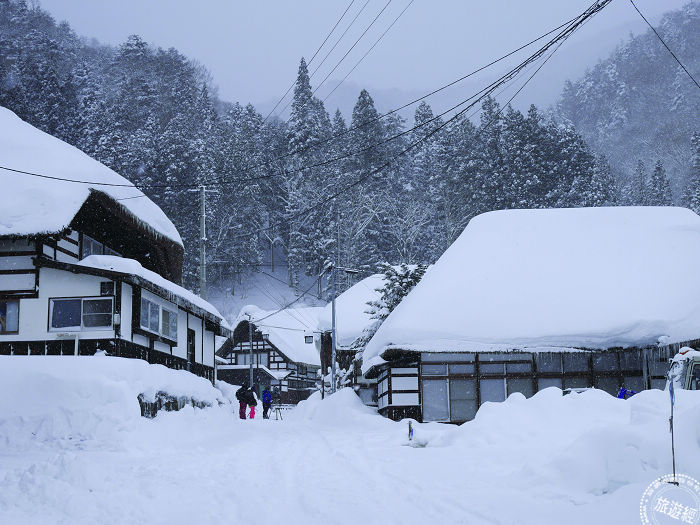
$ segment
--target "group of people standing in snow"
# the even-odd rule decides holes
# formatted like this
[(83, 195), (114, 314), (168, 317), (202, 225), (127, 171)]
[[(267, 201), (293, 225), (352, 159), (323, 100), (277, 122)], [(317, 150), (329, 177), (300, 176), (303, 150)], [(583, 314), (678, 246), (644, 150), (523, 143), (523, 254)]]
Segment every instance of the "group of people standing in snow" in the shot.
[[(239, 401), (239, 415), (240, 419), (247, 419), (246, 414), (246, 410), (249, 406), (250, 409), (248, 417), (250, 419), (254, 419), (255, 415), (255, 408), (258, 402), (257, 396), (254, 388), (244, 384), (237, 390), (235, 395), (237, 400)], [(272, 394), (267, 387), (262, 391), (263, 419), (269, 419), (269, 414), (272, 404)], [(280, 397), (278, 393), (276, 397)]]

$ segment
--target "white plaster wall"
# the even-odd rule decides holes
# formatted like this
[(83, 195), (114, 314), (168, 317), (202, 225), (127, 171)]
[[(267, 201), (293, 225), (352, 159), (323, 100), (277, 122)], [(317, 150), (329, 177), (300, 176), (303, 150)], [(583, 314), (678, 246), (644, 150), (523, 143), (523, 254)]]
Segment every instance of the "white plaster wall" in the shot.
[[(35, 299), (20, 299), (19, 324), (19, 333), (0, 336), (0, 340), (46, 340), (65, 339), (67, 334), (72, 335), (77, 332), (52, 332), (48, 331), (49, 303), (49, 298), (80, 297), (100, 297), (100, 283), (107, 280), (103, 278), (89, 275), (77, 274), (50, 268), (40, 268), (40, 278), (39, 297)], [(108, 330), (86, 330), (78, 332), (81, 339), (114, 338), (114, 330)]]
[(392, 376), (391, 380), (392, 386), (392, 390), (418, 390), (418, 377), (396, 377)]
[(392, 399), (391, 406), (411, 406), (418, 405), (418, 394), (398, 393), (392, 393)]
[(215, 338), (215, 337), (213, 332), (205, 330), (204, 337), (204, 345), (202, 363), (208, 366), (214, 367)]
[(178, 309), (178, 342), (177, 346), (173, 347), (173, 355), (186, 359), (187, 357), (187, 326), (188, 314), (184, 310)]
[(131, 286), (127, 284), (122, 284), (121, 301), (121, 335), (122, 339), (131, 340), (132, 334), (132, 301), (133, 291)]
[[(202, 336), (203, 324), (202, 319), (198, 317), (188, 313), (187, 315), (188, 319), (187, 321), (189, 329), (194, 330), (195, 334), (195, 362), (201, 362), (202, 348)], [(186, 336), (184, 342), (186, 348)]]

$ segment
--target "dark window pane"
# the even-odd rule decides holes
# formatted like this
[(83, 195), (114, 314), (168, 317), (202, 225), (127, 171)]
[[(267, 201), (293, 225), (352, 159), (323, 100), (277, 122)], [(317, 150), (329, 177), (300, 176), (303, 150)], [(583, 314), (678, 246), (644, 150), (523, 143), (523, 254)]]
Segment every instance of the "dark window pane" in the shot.
[(584, 377), (570, 377), (564, 379), (564, 388), (586, 388), (590, 386), (589, 383), (588, 378)]
[(141, 300), (140, 322), (140, 326), (145, 329), (148, 329), (149, 325), (148, 321), (149, 317), (149, 306), (150, 302), (143, 298)]
[(497, 402), (504, 401), (506, 397), (505, 388), (505, 383), (504, 379), (481, 379), (480, 384), (481, 402), (483, 403), (487, 401), (493, 401)]
[(537, 368), (539, 372), (562, 372), (561, 358), (561, 354), (549, 353), (540, 353), (536, 355), (536, 362)]
[(90, 328), (99, 327), (111, 327), (112, 323), (112, 314), (91, 314), (89, 315), (83, 315), (83, 323), (84, 327)]
[(620, 353), (620, 365), (623, 370), (642, 370), (642, 355), (640, 351), (624, 351)]
[(452, 374), (473, 374), (475, 370), (475, 366), (472, 364), (449, 364), (449, 372), (452, 376)]
[(564, 367), (564, 371), (569, 372), (579, 372), (588, 370), (588, 355), (580, 353), (564, 353), (563, 356)]
[(619, 393), (620, 387), (620, 382), (618, 378), (614, 377), (597, 377), (596, 380), (596, 388), (603, 390), (610, 394), (615, 396)]
[(508, 395), (509, 395), (515, 392), (520, 392), (526, 397), (531, 397), (533, 394), (533, 383), (532, 379), (526, 378), (508, 378), (507, 383)]
[(449, 421), (447, 390), (447, 380), (442, 379), (438, 380), (422, 380), (423, 407), (423, 421)]
[(618, 369), (618, 363), (616, 354), (612, 352), (607, 352), (603, 353), (598, 353), (594, 354), (593, 359), (593, 364), (594, 370), (605, 371), (614, 371)]
[(149, 329), (155, 332), (159, 332), (159, 306), (153, 303), (149, 303)]
[(551, 387), (555, 387), (561, 389), (562, 387), (562, 378), (538, 378), (538, 391)]
[(64, 299), (60, 300), (52, 300), (52, 305), (51, 328), (79, 328), (81, 324), (81, 299)]
[(510, 373), (530, 373), (532, 370), (531, 363), (507, 363), (507, 371)]
[(462, 361), (467, 362), (474, 362), (474, 353), (424, 353), (420, 355), (423, 362), (451, 362), (455, 361), (460, 362)]
[(666, 384), (666, 380), (664, 379), (651, 379), (651, 388), (654, 389), (659, 389), (663, 390), (665, 388)]
[(476, 387), (475, 380), (457, 379), (450, 379), (450, 417), (451, 421), (465, 421), (473, 419), (476, 413), (477, 408), (476, 403)]
[(479, 369), (481, 374), (505, 374), (505, 364), (501, 363), (481, 363)]
[(623, 385), (626, 389), (636, 391), (634, 392), (639, 392), (645, 388), (643, 378), (642, 376), (637, 376), (633, 377), (625, 377)]
[(443, 365), (432, 364), (430, 365), (422, 365), (422, 375), (447, 375), (447, 366), (443, 364)]
[(7, 301), (0, 301), (0, 333), (13, 332), (18, 331), (18, 323), (19, 301), (15, 300), (11, 300)]
[(83, 301), (83, 313), (85, 314), (112, 313), (112, 299), (87, 299)]

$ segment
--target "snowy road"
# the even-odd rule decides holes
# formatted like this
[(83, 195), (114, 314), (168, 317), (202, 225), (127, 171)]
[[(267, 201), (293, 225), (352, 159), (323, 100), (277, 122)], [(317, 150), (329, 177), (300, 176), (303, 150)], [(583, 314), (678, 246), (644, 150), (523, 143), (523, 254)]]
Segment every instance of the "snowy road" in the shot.
[[(481, 411), (476, 421), (463, 426), (417, 425), (416, 440), (427, 447), (407, 447), (406, 424), (389, 422), (361, 406), (350, 391), (341, 392), (334, 399), (307, 403), (287, 414), (284, 421), (238, 421), (229, 409), (191, 410), (161, 414), (154, 420), (140, 419), (83, 441), (47, 439), (21, 442), (5, 437), (5, 447), (0, 440), (0, 523), (177, 523), (407, 524), (432, 523), (638, 523), (639, 499), (648, 482), (667, 470), (664, 393), (650, 392), (643, 404), (617, 400), (600, 392), (564, 398), (553, 389), (528, 400), (516, 398)], [(678, 419), (678, 432), (686, 434), (677, 443), (689, 474), (700, 472), (700, 402), (697, 395), (680, 399), (687, 417)]]

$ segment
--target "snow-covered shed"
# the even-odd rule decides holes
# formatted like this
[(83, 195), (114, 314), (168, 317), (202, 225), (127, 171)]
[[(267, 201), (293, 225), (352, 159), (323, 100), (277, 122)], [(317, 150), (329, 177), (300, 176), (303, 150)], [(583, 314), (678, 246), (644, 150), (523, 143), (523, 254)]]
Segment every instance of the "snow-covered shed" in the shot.
[(669, 206), (496, 211), (474, 217), (461, 235), (384, 322), (364, 350), (363, 373), (379, 379), (379, 411), (392, 418), (413, 417), (427, 421), (465, 421), (473, 417), (479, 405), (486, 401), (500, 401), (515, 391), (529, 396), (545, 387), (576, 388), (597, 387), (616, 394), (620, 387), (635, 390), (661, 386), (671, 348), (700, 338), (700, 272), (696, 271), (700, 255), (700, 217), (688, 209)]
[(124, 178), (74, 147), (27, 124), (10, 111), (0, 107), (0, 179), (3, 189), (0, 195), (0, 354), (90, 354), (100, 349), (116, 355), (142, 358), (176, 368), (184, 368), (214, 380), (214, 336), (229, 332), (224, 320), (214, 307), (175, 283), (181, 280), (184, 248), (176, 228), (159, 207)]
[(248, 383), (251, 360), (253, 364), (254, 376), (254, 383), (260, 391), (263, 387), (279, 387), (282, 402), (295, 404), (309, 396), (318, 386), (320, 363), (320, 333), (317, 327), (323, 307), (301, 307), (269, 312), (252, 305), (243, 307), (234, 324), (233, 336), (217, 350), (218, 359), (217, 372), (219, 379), (234, 384)]

